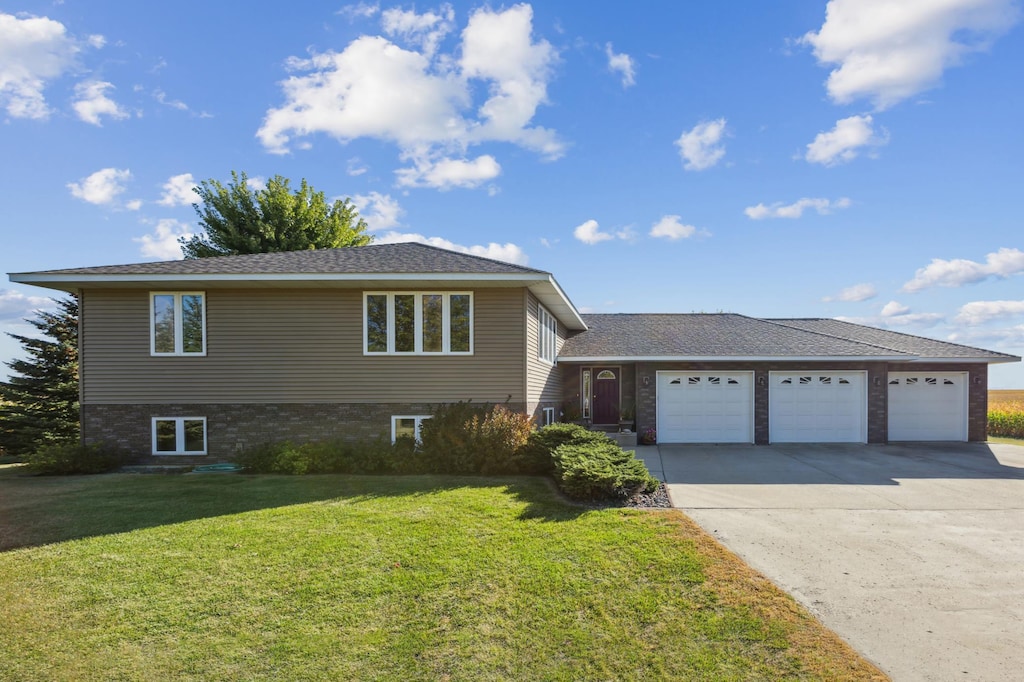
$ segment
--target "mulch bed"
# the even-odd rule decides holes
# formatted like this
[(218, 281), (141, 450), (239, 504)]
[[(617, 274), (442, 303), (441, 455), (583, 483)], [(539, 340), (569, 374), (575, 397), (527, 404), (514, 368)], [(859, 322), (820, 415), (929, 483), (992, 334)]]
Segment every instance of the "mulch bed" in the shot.
[(627, 507), (648, 508), (671, 508), (672, 504), (665, 484), (661, 483), (655, 491), (651, 493), (638, 493), (624, 500), (621, 506)]

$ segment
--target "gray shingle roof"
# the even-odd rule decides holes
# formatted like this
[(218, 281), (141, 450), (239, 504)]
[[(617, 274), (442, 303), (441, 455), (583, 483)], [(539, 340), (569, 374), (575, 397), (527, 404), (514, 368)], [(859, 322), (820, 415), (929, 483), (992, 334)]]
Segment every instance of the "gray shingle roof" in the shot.
[(703, 358), (845, 357), (868, 358), (913, 356), (904, 352), (859, 341), (846, 339), (735, 314), (590, 314), (582, 316), (589, 329), (568, 339), (559, 354), (561, 358), (611, 357), (628, 358), (656, 357)]
[(875, 345), (915, 355), (921, 358), (973, 358), (1019, 360), (1016, 356), (959, 344), (943, 341), (826, 318), (780, 318), (766, 320), (792, 328), (828, 335), (837, 338)]
[(230, 256), (211, 258), (63, 269), (18, 274), (49, 275), (196, 275), (247, 274), (262, 275), (285, 274), (381, 274), (386, 273), (419, 274), (457, 273), (464, 274), (550, 274), (542, 271), (478, 256), (460, 253), (418, 243), (398, 243), (344, 248)]

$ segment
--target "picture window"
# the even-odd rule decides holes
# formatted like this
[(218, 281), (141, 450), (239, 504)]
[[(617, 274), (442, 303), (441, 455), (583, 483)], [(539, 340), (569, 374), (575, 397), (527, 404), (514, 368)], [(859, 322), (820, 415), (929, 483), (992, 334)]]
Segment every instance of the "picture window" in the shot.
[(432, 355), (455, 354), (473, 354), (472, 328), (473, 324), (472, 293), (435, 292), (366, 292), (364, 296), (364, 352), (368, 354), (419, 354)]

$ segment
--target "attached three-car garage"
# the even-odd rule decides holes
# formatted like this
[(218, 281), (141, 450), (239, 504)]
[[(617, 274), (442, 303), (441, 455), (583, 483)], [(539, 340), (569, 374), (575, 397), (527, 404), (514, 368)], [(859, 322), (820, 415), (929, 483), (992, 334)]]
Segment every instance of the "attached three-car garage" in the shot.
[[(866, 443), (868, 439), (867, 408), (867, 372), (862, 370), (817, 370), (773, 371), (768, 373), (768, 440), (773, 443)], [(754, 373), (750, 371), (658, 371), (657, 376), (658, 441), (665, 443), (754, 443)], [(889, 372), (888, 377), (888, 441), (966, 441), (968, 437), (967, 372)]]

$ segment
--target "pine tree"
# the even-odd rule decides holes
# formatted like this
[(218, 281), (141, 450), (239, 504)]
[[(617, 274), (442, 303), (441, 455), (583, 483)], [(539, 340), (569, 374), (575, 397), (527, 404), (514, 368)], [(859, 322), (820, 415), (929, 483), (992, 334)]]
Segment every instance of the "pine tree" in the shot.
[(55, 312), (38, 311), (35, 319), (28, 320), (45, 338), (38, 338), (9, 334), (22, 345), (28, 358), (5, 363), (13, 371), (9, 382), (0, 382), (0, 451), (16, 455), (29, 454), (43, 445), (78, 441), (79, 435), (78, 339), (78, 302), (72, 298), (56, 300), (59, 309)]

